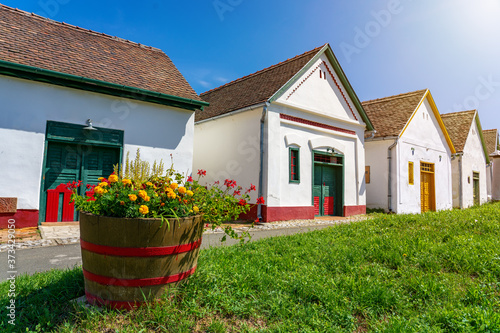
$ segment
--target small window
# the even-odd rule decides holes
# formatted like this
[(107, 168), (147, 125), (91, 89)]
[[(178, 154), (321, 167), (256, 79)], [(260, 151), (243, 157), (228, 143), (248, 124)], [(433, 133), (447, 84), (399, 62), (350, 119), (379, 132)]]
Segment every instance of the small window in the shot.
[(365, 166), (365, 180), (366, 184), (370, 184), (370, 166)]
[(408, 162), (408, 181), (409, 185), (414, 185), (414, 163), (412, 162)]
[(300, 181), (300, 176), (299, 155), (299, 149), (297, 148), (290, 148), (289, 151), (289, 180), (290, 182), (299, 183)]

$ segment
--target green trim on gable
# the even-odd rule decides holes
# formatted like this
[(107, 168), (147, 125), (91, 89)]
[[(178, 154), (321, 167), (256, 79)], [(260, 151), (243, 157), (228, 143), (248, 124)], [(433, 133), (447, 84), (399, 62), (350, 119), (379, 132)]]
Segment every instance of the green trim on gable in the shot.
[(484, 153), (486, 158), (486, 164), (490, 164), (490, 161), (488, 152), (486, 144), (484, 138), (481, 124), (480, 123), (479, 116), (476, 110), (476, 117), (475, 115), (476, 124), (481, 140), (483, 148)]
[(269, 99), (269, 103), (275, 101), (297, 81), (323, 54), (325, 54), (333, 67), (347, 93), (367, 127), (367, 130), (372, 131), (374, 128), (365, 111), (360, 101), (347, 78), (329, 44), (326, 44), (315, 56), (280, 89)]
[(35, 67), (8, 62), (0, 59), (0, 74), (25, 79), (68, 87), (88, 91), (137, 100), (179, 108), (192, 111), (199, 110), (203, 110), (204, 107), (210, 105), (207, 102), (184, 98), (180, 97), (132, 87), (73, 75)]

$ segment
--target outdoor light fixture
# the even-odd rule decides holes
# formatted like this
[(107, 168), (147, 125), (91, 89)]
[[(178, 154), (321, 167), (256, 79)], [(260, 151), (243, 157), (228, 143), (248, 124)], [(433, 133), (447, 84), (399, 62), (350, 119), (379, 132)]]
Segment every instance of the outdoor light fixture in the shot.
[(439, 157), (439, 161), (441, 162), (442, 158), (441, 154)]
[(84, 130), (88, 130), (93, 131), (97, 130), (97, 129), (93, 127), (92, 122), (92, 120), (91, 119), (87, 119), (86, 124), (87, 126), (82, 129)]
[(412, 154), (412, 156), (413, 154), (414, 156), (415, 148), (411, 148)]

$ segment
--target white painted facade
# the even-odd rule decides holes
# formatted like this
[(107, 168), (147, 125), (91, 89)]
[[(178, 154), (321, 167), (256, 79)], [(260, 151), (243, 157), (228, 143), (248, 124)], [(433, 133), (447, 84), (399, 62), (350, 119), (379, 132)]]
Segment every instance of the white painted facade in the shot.
[(46, 124), (48, 120), (84, 125), (87, 119), (92, 119), (95, 127), (124, 130), (123, 158), (129, 150), (133, 159), (137, 148), (141, 148), (141, 159), (151, 161), (163, 159), (166, 165), (170, 165), (170, 154), (172, 154), (176, 170), (190, 173), (192, 166), (194, 124), (194, 112), (141, 101), (122, 98), (38, 82), (4, 76), (0, 76), (0, 98), (2, 102), (0, 109), (0, 197), (18, 197), (18, 209), (39, 209), (40, 201), (40, 187), (44, 154)]
[(490, 155), (492, 172), (491, 171), (492, 177), (492, 200), (495, 201), (500, 201), (500, 152), (498, 149), (496, 152)]
[(479, 182), (480, 204), (484, 204), (488, 201), (487, 196), (487, 176), (486, 159), (481, 139), (476, 122), (474, 121), (469, 131), (465, 146), (462, 153), (460, 153), (452, 160), (453, 187), (453, 207), (462, 208), (467, 208), (474, 205), (473, 173), (479, 173)]
[[(271, 101), (265, 113), (263, 171), (263, 186), (262, 191), (267, 207), (312, 207), (313, 169), (313, 151), (326, 151), (332, 149), (344, 155), (344, 206), (364, 206), (366, 202), (364, 178), (365, 157), (364, 146), (364, 134), (366, 126), (343, 87), (341, 92), (336, 85), (331, 74), (337, 82), (341, 82), (324, 53), (313, 63), (309, 63), (305, 72), (295, 79), (295, 83)], [(217, 117), (195, 123), (194, 156), (194, 170), (201, 169), (207, 170), (208, 182), (232, 178), (243, 186), (259, 184), (260, 154), (260, 127), (265, 105), (262, 104), (253, 108), (236, 111)], [(290, 147), (299, 148), (300, 168), (300, 183), (294, 183), (289, 181), (289, 151)], [(305, 123), (281, 118), (281, 114), (309, 121)], [(316, 123), (332, 126), (342, 130), (317, 127)], [(257, 198), (254, 191), (252, 202)]]
[[(387, 211), (391, 210), (396, 213), (420, 213), (422, 209), (421, 204), (421, 182), (420, 163), (429, 163), (434, 165), (435, 197), (436, 210), (452, 209), (451, 151), (427, 97), (414, 113), (406, 128), (399, 137), (370, 140), (366, 142), (366, 165), (370, 167), (371, 175), (371, 182), (367, 186), (367, 208), (381, 208)], [(413, 185), (409, 183), (409, 161), (414, 163)], [(391, 153), (391, 177), (389, 175), (388, 149), (393, 145)], [(391, 179), (391, 196), (389, 200), (389, 178)]]

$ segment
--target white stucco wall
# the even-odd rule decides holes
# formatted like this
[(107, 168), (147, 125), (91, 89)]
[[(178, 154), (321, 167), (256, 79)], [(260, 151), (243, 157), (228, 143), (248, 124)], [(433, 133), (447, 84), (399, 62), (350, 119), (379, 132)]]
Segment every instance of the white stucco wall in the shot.
[[(420, 163), (422, 162), (434, 164), (435, 170), (435, 188), (436, 210), (452, 209), (452, 203), (451, 154), (451, 151), (441, 130), (437, 119), (432, 111), (430, 104), (426, 100), (421, 105), (408, 125), (408, 127), (400, 138), (396, 147), (398, 156), (398, 171), (397, 200), (396, 213), (421, 213), (420, 182)], [(408, 180), (408, 162), (414, 162), (414, 185), (409, 185)]]
[(490, 159), (492, 163), (492, 200), (496, 201), (500, 201), (500, 151), (496, 151), (494, 154), (490, 155)]
[[(480, 204), (487, 202), (487, 179), (486, 160), (481, 140), (476, 123), (475, 121), (474, 121), (469, 131), (467, 140), (463, 150), (463, 156), (459, 158), (455, 158), (452, 163), (453, 167), (453, 206), (456, 207), (466, 208), (474, 205), (473, 180), (473, 173), (475, 172), (479, 173), (480, 179), (479, 185), (480, 193)], [(462, 195), (463, 207), (460, 206), (460, 189), (459, 164), (461, 160), (462, 166)]]
[[(167, 166), (170, 162), (170, 153), (173, 157), (176, 169), (183, 172), (191, 170), (192, 164), (194, 121), (193, 112), (150, 103), (116, 97), (53, 85), (15, 78), (0, 76), (0, 98), (2, 102), (0, 106), (0, 197), (18, 197), (18, 209), (38, 209), (46, 124), (48, 120), (84, 125), (87, 119), (93, 119), (93, 126), (124, 130), (124, 158), (127, 151), (131, 150), (131, 158), (135, 157), (136, 148), (141, 148), (141, 158), (151, 161), (163, 159)], [(14, 184), (15, 179), (20, 180)]]
[[(233, 179), (244, 188), (243, 192), (252, 184), (258, 187), (260, 156), (260, 117), (262, 113), (262, 107), (254, 109), (230, 114), (222, 117), (200, 122), (195, 124), (193, 171), (193, 177), (197, 177), (196, 173), (199, 168), (207, 171), (207, 177), (201, 179), (203, 183), (212, 183), (218, 180), (223, 184), (225, 179)], [(252, 202), (256, 202), (257, 192), (251, 192)]]
[[(269, 128), (279, 129), (268, 131), (268, 155), (269, 167), (266, 180), (268, 205), (279, 207), (303, 207), (312, 205), (312, 196), (313, 150), (324, 151), (328, 148), (332, 148), (344, 154), (344, 179), (345, 183), (344, 202), (345, 206), (357, 206), (366, 204), (366, 194), (364, 180), (364, 125), (348, 124), (337, 120), (306, 112), (279, 104), (273, 104), (269, 107), (268, 120)], [(300, 147), (300, 184), (289, 182), (289, 147)], [(316, 127), (279, 118), (281, 113), (304, 119), (305, 116), (309, 120), (354, 131), (356, 135)]]
[[(381, 208), (388, 212), (388, 183), (389, 179), (388, 154), (388, 149), (395, 141), (395, 139), (389, 139), (385, 140), (366, 141), (365, 146), (366, 150), (365, 154), (366, 158), (366, 166), (370, 166), (370, 183), (366, 185), (366, 198), (367, 208), (378, 209), (376, 208)], [(396, 154), (394, 149), (392, 149), (392, 178), (394, 179), (398, 175), (394, 172), (397, 171), (396, 164)], [(395, 195), (395, 185), (393, 188), (393, 192)]]

